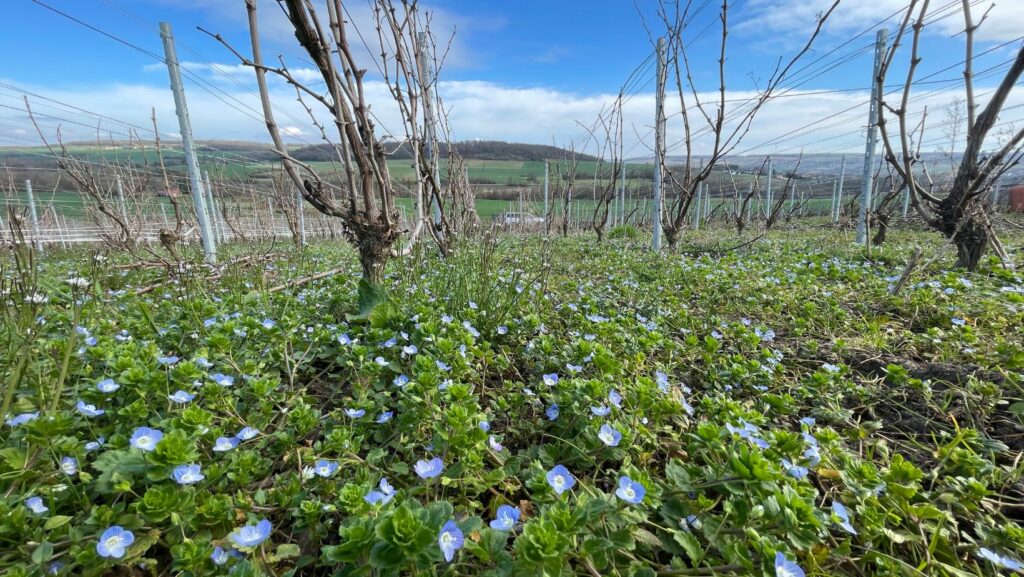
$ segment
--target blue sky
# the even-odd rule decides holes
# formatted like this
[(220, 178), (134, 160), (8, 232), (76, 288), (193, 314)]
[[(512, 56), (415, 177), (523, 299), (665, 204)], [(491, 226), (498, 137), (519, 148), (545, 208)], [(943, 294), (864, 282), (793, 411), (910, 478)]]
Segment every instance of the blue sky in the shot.
[[(562, 144), (580, 135), (580, 122), (589, 123), (653, 50), (644, 23), (657, 35), (656, 3), (649, 0), (538, 0), (500, 1), (436, 0), (423, 5), (434, 12), (435, 29), (440, 36), (456, 31), (450, 57), (442, 72), (441, 93), (451, 110), (455, 138), (488, 138)], [(0, 49), (6, 55), (0, 68), (0, 106), (20, 107), (21, 94), (10, 85), (128, 123), (147, 126), (151, 107), (156, 107), (161, 131), (173, 136), (177, 130), (165, 71), (157, 60), (57, 14), (30, 0), (8, 0), (0, 31)], [(243, 0), (44, 0), (48, 4), (144, 50), (163, 54), (156, 24), (163, 19), (173, 24), (180, 58), (190, 75), (186, 80), (197, 138), (267, 140), (261, 125), (253, 116), (256, 106), (251, 71), (240, 68), (230, 53), (195, 27), (222, 33), (240, 50), (248, 47)], [(799, 88), (765, 110), (743, 143), (756, 152), (815, 146), (822, 151), (857, 151), (867, 109), (840, 112), (865, 101), (870, 78), (873, 26), (904, 6), (904, 0), (844, 0), (806, 62), (824, 58), (795, 80)], [(730, 96), (740, 101), (765, 81), (778, 60), (797, 51), (829, 0), (737, 0), (731, 9), (727, 81)], [(934, 1), (936, 12), (921, 49), (925, 57), (919, 76), (937, 73), (921, 89), (932, 118), (954, 98), (959, 68), (935, 73), (963, 58), (962, 17), (953, 10), (941, 11), (950, 2)], [(699, 91), (716, 90), (719, 3), (694, 0), (694, 6), (707, 5), (688, 27), (690, 54)], [(1024, 34), (1024, 2), (1001, 0), (980, 32), (979, 52)], [(260, 0), (265, 53), (282, 54), (292, 68), (308, 69), (273, 1)], [(647, 68), (627, 111), (627, 145), (642, 154), (653, 115), (653, 73)], [(94, 133), (98, 117), (41, 100), (38, 109), (59, 118), (44, 119), (44, 129), (82, 137)], [(281, 122), (292, 125), (290, 133), (298, 143), (319, 140), (285, 85), (275, 87), (275, 101), (293, 112)], [(10, 108), (0, 108), (0, 145), (18, 144), (34, 137), (23, 115)], [(375, 42), (365, 1), (349, 1), (353, 19), (370, 43)], [(1012, 57), (1020, 41), (978, 58), (977, 71), (999, 65)], [(374, 105), (387, 131), (397, 134), (400, 124), (381, 91)], [(837, 113), (838, 125), (800, 132), (801, 127)], [(670, 122), (668, 143), (678, 142), (679, 122)], [(978, 80), (981, 94), (999, 78), (993, 76)], [(678, 98), (669, 92), (669, 111), (678, 110)], [(111, 131), (125, 131), (125, 125), (105, 120)], [(940, 142), (941, 127), (925, 140)], [(775, 137), (796, 130), (797, 134), (782, 140)]]

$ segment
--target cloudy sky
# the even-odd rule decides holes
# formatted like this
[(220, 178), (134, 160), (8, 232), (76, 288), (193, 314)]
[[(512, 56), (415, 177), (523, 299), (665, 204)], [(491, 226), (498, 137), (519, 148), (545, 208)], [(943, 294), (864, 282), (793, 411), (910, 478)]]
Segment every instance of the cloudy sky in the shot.
[[(249, 50), (243, 0), (6, 0), (0, 35), (0, 146), (39, 142), (23, 110), (26, 92), (45, 132), (70, 139), (95, 138), (97, 130), (120, 139), (134, 125), (145, 139), (154, 107), (162, 136), (173, 139), (178, 130), (157, 27), (160, 20), (172, 23), (183, 68), (194, 133), (198, 139), (269, 140), (260, 117), (252, 72), (196, 26), (220, 33), (243, 52)], [(654, 82), (652, 37), (662, 28), (654, 0), (434, 0), (421, 5), (432, 12), (434, 33), (443, 38), (454, 36), (439, 82), (455, 139), (491, 139), (563, 145), (581, 141), (582, 125), (590, 124), (636, 70), (625, 109), (625, 147), (630, 158), (646, 156), (653, 142)], [(843, 0), (812, 51), (797, 67), (778, 95), (758, 116), (735, 153), (860, 152), (863, 147), (875, 30), (895, 30), (907, 0)], [(729, 11), (730, 34), (726, 67), (728, 111), (739, 109), (766, 82), (778, 61), (796, 53), (831, 0), (734, 0)], [(962, 92), (963, 24), (961, 1), (933, 0), (911, 109), (916, 120), (928, 106), (924, 150), (949, 149), (952, 104)], [(1020, 48), (1024, 25), (1024, 1), (997, 0), (979, 31), (975, 64), (978, 98), (982, 106)], [(709, 97), (717, 90), (717, 53), (721, 35), (717, 1), (693, 0), (694, 15), (685, 32), (696, 89)], [(367, 95), (384, 133), (403, 134), (400, 122), (370, 55), (378, 51), (368, 0), (349, 0), (350, 19), (363, 35), (352, 38), (359, 58), (367, 63)], [(309, 62), (302, 56), (274, 0), (258, 0), (265, 56), (283, 58), (299, 77), (316, 81)], [(289, 87), (277, 81), (271, 88), (281, 124), (292, 143), (318, 143), (320, 137)], [(671, 85), (667, 108), (669, 155), (683, 153), (679, 99)], [(998, 126), (1004, 130), (1024, 120), (1023, 86), (1011, 98)], [(894, 89), (901, 83), (907, 55), (899, 57), (890, 81)], [(706, 152), (712, 143), (706, 134), (695, 139), (694, 152)], [(974, 18), (988, 10), (988, 1), (975, 1)]]

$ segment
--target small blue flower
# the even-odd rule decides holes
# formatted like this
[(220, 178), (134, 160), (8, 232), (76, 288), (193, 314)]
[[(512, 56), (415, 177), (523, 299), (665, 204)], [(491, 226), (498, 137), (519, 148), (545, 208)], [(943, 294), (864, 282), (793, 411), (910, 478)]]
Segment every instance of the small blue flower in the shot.
[(443, 471), (443, 460), (439, 457), (434, 457), (433, 459), (427, 460), (419, 460), (415, 463), (414, 468), (415, 472), (423, 479), (427, 479), (437, 477)]
[(833, 501), (832, 506), (832, 512), (839, 520), (839, 526), (849, 533), (857, 536), (857, 532), (850, 522), (849, 513), (843, 504), (838, 501)]
[(372, 490), (364, 496), (364, 500), (369, 504), (374, 505), (378, 503), (387, 504), (393, 497), (396, 492), (394, 488), (389, 484), (386, 478), (382, 478), (379, 484), (380, 490)]
[(173, 395), (168, 395), (168, 399), (173, 402), (181, 404), (185, 404), (191, 402), (196, 396), (187, 392), (183, 390), (177, 390)]
[(363, 417), (367, 412), (363, 409), (359, 409), (345, 408), (345, 412), (347, 416), (353, 419)]
[(236, 448), (240, 441), (237, 437), (222, 437), (217, 438), (213, 447), (212, 446), (212, 451), (217, 452), (225, 452)]
[(622, 476), (619, 480), (618, 488), (616, 490), (616, 496), (625, 501), (632, 504), (638, 504), (642, 502), (647, 491), (642, 484), (634, 481), (627, 476)]
[(830, 363), (825, 363), (821, 366), (824, 370), (830, 373), (837, 373), (841, 371), (841, 367)]
[(558, 418), (560, 413), (559, 408), (557, 404), (553, 404), (547, 408), (545, 412), (546, 415), (550, 421), (554, 421)]
[(270, 319), (264, 319), (261, 323), (264, 329), (265, 329), (269, 330), (274, 328), (277, 324), (276, 320)]
[(669, 383), (668, 375), (661, 371), (656, 371), (655, 375), (656, 377), (656, 383), (659, 389), (664, 393), (668, 391)]
[(86, 417), (95, 417), (103, 415), (105, 412), (105, 410), (95, 408), (95, 405), (85, 403), (84, 401), (78, 401), (76, 408), (78, 412)]
[(164, 435), (162, 431), (145, 427), (137, 427), (131, 436), (130, 443), (132, 447), (148, 452), (154, 450)]
[(490, 425), (488, 421), (484, 420), (478, 423), (478, 428), (481, 430), (485, 432), (489, 432), (490, 430)]
[(178, 362), (181, 359), (177, 356), (170, 355), (172, 356), (159, 356), (157, 359), (158, 362), (163, 365), (168, 366), (172, 365)]
[(472, 325), (468, 320), (462, 322), (464, 328), (475, 338), (477, 338), (480, 336), (480, 332), (475, 328)]
[(325, 478), (333, 476), (337, 471), (339, 467), (338, 463), (331, 461), (321, 459), (316, 461), (314, 465), (314, 473), (318, 476)]
[(808, 460), (810, 466), (817, 466), (820, 462), (821, 459), (819, 450), (817, 446), (814, 445), (809, 447), (805, 450), (803, 454), (804, 458)]
[(217, 323), (217, 318), (215, 317), (209, 317), (211, 318), (204, 319), (204, 323), (203, 323), (205, 328), (208, 328), (212, 326)]
[(101, 436), (95, 441), (90, 441), (85, 443), (84, 447), (86, 451), (93, 451), (98, 449), (102, 447), (105, 442), (105, 438)]
[(410, 344), (402, 347), (402, 354), (405, 356), (410, 356), (414, 355), (418, 353), (418, 347), (414, 344)]
[(214, 381), (218, 385), (224, 387), (229, 387), (233, 386), (235, 380), (235, 376), (226, 375), (219, 373), (215, 373), (210, 375), (210, 379)]
[(952, 324), (956, 326), (965, 326), (966, 322), (965, 319), (954, 317), (951, 320)]
[(96, 388), (103, 393), (111, 393), (119, 389), (120, 385), (116, 383), (112, 378), (108, 378), (102, 380), (96, 384)]
[(613, 447), (618, 446), (623, 434), (617, 430), (606, 423), (605, 423), (599, 428), (598, 437), (607, 447)]
[(464, 543), (464, 536), (462, 532), (453, 520), (449, 520), (442, 528), (438, 537), (438, 542), (441, 550), (445, 558), (446, 562), (452, 562), (456, 552), (461, 549)]
[(775, 568), (776, 577), (805, 577), (805, 573), (796, 562), (790, 561), (780, 552), (776, 552), (775, 560), (774, 564)]
[(508, 330), (507, 326), (501, 325), (496, 328), (497, 335), (503, 335), (507, 334)]
[(204, 357), (199, 357), (194, 360), (195, 364), (200, 367), (206, 369), (210, 368), (214, 365)]
[(61, 470), (68, 476), (72, 476), (76, 474), (78, 470), (78, 462), (75, 458), (66, 456), (61, 459), (60, 466)]
[(239, 430), (236, 436), (241, 440), (244, 441), (250, 440), (254, 438), (259, 434), (259, 430), (252, 427), (246, 426)]
[(496, 518), (490, 523), (490, 527), (499, 531), (507, 531), (511, 530), (519, 519), (521, 514), (518, 508), (507, 505), (501, 505), (497, 511)]
[(559, 381), (559, 375), (556, 373), (549, 373), (543, 375), (542, 379), (544, 384), (550, 387), (556, 385)]
[(26, 507), (30, 509), (33, 513), (37, 514), (41, 514), (45, 513), (49, 511), (48, 507), (44, 504), (42, 499), (37, 496), (26, 498), (25, 503)]
[(999, 567), (1011, 570), (1012, 571), (1018, 571), (1024, 569), (1024, 564), (1014, 558), (1007, 556), (1003, 556), (987, 548), (980, 548), (977, 554), (982, 558), (987, 560)]
[(577, 373), (581, 371), (582, 371), (582, 365), (575, 365), (567, 362), (566, 366), (567, 370), (572, 373)]
[(611, 408), (604, 405), (599, 406), (592, 406), (591, 411), (595, 416), (602, 417), (606, 416), (611, 412)]
[(178, 484), (187, 485), (196, 483), (206, 478), (201, 472), (200, 464), (187, 464), (175, 467), (172, 472), (172, 477)]
[(558, 464), (546, 473), (546, 478), (547, 482), (558, 495), (560, 495), (567, 490), (570, 490), (576, 484), (576, 480), (570, 472), (561, 464)]
[(374, 362), (378, 365), (383, 367), (388, 365), (389, 364), (387, 360), (383, 357), (381, 356), (377, 356), (374, 360)]
[(815, 425), (816, 421), (813, 417), (807, 417), (800, 419), (800, 423), (805, 426), (809, 427), (813, 427)]
[(48, 573), (52, 575), (58, 575), (64, 568), (66, 564), (60, 561), (53, 561), (48, 567)]
[(808, 469), (805, 467), (798, 466), (786, 459), (782, 459), (781, 462), (788, 475), (797, 479), (802, 479), (806, 477), (808, 473)]
[(23, 413), (9, 418), (4, 422), (12, 428), (26, 423), (38, 418), (40, 412), (31, 412)]
[(409, 377), (403, 374), (400, 374), (393, 379), (393, 385), (399, 387), (405, 387), (409, 381)]
[(342, 334), (336, 337), (339, 344), (343, 346), (347, 346), (353, 343), (353, 340), (346, 334)]
[(226, 550), (219, 546), (216, 546), (210, 556), (213, 563), (218, 566), (221, 566), (227, 563), (230, 558), (230, 553)]
[(451, 366), (440, 360), (435, 360), (435, 364), (438, 369), (445, 372), (450, 371), (451, 367)]
[(127, 547), (131, 545), (135, 539), (134, 535), (131, 531), (123, 529), (122, 527), (115, 525), (105, 530), (100, 536), (96, 546), (96, 551), (101, 557), (116, 558), (118, 559), (123, 557)]
[(617, 408), (621, 408), (622, 398), (621, 394), (614, 390), (611, 390), (608, 395), (608, 402)]
[(385, 423), (391, 420), (393, 416), (393, 411), (383, 411), (380, 415), (375, 422), (379, 424)]
[(235, 529), (228, 537), (230, 541), (239, 547), (246, 547), (251, 548), (259, 545), (268, 538), (272, 530), (271, 523), (265, 519), (254, 525), (246, 525), (240, 528)]

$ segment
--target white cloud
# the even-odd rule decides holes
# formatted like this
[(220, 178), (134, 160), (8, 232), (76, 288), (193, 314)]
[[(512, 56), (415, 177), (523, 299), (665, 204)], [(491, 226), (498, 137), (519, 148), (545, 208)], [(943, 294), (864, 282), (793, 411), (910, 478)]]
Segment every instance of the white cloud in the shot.
[[(448, 109), (454, 139), (464, 140), (476, 138), (565, 145), (583, 134), (580, 122), (591, 123), (601, 109), (614, 100), (614, 94), (578, 94), (546, 88), (524, 88), (479, 81), (446, 81), (438, 87)], [(867, 114), (867, 92), (814, 92), (792, 92), (767, 104), (736, 151), (754, 154), (812, 152), (862, 152)], [(162, 136), (169, 139), (178, 131), (172, 96), (165, 86), (121, 85), (54, 90), (3, 80), (57, 100), (137, 125), (140, 136), (148, 138), (150, 107), (155, 107)], [(195, 138), (268, 141), (257, 94), (234, 86), (224, 86), (224, 92), (216, 95), (189, 85), (187, 95)], [(95, 139), (97, 126), (122, 139), (127, 127), (41, 101), (32, 101), (35, 111), (66, 119), (39, 118), (45, 133), (55, 136), (58, 124), (66, 140)], [(629, 100), (625, 108), (625, 147), (630, 158), (648, 156), (652, 143), (654, 94), (640, 93)], [(294, 90), (280, 84), (272, 88), (276, 119), (289, 142), (314, 144), (320, 142), (319, 133), (295, 98)], [(932, 91), (913, 101), (915, 115), (927, 104), (929, 111), (929, 127), (925, 137), (925, 152), (948, 147), (943, 109), (955, 98), (955, 91)], [(364, 89), (378, 122), (378, 134), (391, 130), (399, 138), (405, 133), (384, 83), (368, 81)], [(682, 122), (670, 96), (667, 112), (670, 116), (666, 140), (671, 155), (681, 154)], [(1013, 121), (1024, 124), (1024, 89), (1012, 95), (999, 122), (1004, 128)], [(11, 135), (16, 130), (29, 130), (30, 138), (36, 138), (26, 116), (14, 113), (0, 118), (0, 134)], [(729, 111), (736, 108), (752, 94), (734, 90), (727, 94)], [(706, 153), (711, 144), (707, 134), (695, 137), (696, 153)], [(0, 103), (20, 107), (17, 97), (0, 93)], [(330, 133), (332, 125), (323, 109), (313, 108)], [(978, 87), (979, 101), (983, 106), (990, 88)], [(25, 144), (12, 140), (0, 136), (1, 144)], [(716, 95), (704, 94), (710, 104)]]
[[(832, 6), (833, 0), (803, 0), (798, 7), (790, 0), (749, 0), (743, 12), (743, 19), (735, 30), (746, 33), (768, 36), (782, 34), (803, 39), (814, 29), (818, 16)], [(835, 34), (858, 33), (896, 14), (887, 24), (893, 27), (900, 21), (907, 7), (907, 0), (842, 0), (827, 23), (828, 32)], [(1024, 29), (1024, 3), (1019, 0), (998, 0), (977, 33), (977, 38), (982, 41), (1008, 41), (1019, 37)], [(931, 2), (926, 31), (945, 36), (950, 36), (961, 33), (964, 28), (964, 20), (960, 2)], [(989, 2), (984, 2), (971, 9), (976, 23), (988, 6)]]

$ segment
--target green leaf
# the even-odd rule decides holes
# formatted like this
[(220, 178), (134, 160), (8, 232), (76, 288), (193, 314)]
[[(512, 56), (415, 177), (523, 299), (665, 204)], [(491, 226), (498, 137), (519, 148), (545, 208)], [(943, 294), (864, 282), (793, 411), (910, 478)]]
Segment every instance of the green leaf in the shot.
[(50, 559), (53, 553), (53, 546), (51, 543), (44, 541), (37, 546), (33, 551), (31, 558), (32, 562), (36, 564), (41, 564)]
[(57, 515), (48, 519), (44, 525), (44, 530), (51, 530), (62, 526), (68, 523), (72, 518), (71, 516), (61, 515)]
[(677, 532), (673, 535), (675, 542), (682, 546), (695, 565), (703, 559), (704, 551), (696, 537), (691, 532)]

